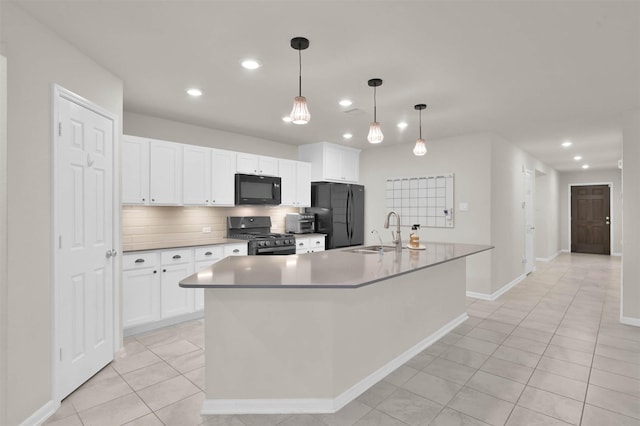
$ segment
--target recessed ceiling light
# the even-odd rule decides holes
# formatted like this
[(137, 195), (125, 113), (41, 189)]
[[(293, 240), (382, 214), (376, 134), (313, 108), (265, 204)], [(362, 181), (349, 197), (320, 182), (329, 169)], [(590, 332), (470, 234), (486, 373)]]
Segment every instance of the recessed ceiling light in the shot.
[(288, 123), (292, 121), (291, 117), (289, 116), (284, 116), (283, 118), (282, 116), (282, 121)]
[(350, 133), (345, 133), (342, 135), (344, 139), (350, 139), (354, 136)]
[(571, 146), (572, 144), (572, 142), (570, 141), (566, 141), (562, 143), (562, 146), (566, 148), (567, 147)]
[(401, 129), (405, 129), (408, 125), (409, 124), (405, 122), (401, 122), (397, 124), (397, 127)]
[(261, 67), (261, 65), (257, 60), (253, 59), (246, 59), (241, 62), (241, 65), (245, 68), (250, 70), (254, 70)]
[(194, 97), (198, 97), (202, 95), (203, 93), (200, 89), (196, 88), (190, 88), (186, 90), (189, 95)]
[(339, 105), (344, 106), (342, 107), (347, 107), (352, 105), (352, 101), (348, 99), (343, 99), (339, 101)]
[(582, 165), (583, 170), (584, 169), (588, 169), (590, 166), (587, 164), (583, 164), (585, 165)]
[(578, 155), (576, 156), (575, 156), (572, 158), (576, 161), (578, 161), (582, 159), (582, 156)]

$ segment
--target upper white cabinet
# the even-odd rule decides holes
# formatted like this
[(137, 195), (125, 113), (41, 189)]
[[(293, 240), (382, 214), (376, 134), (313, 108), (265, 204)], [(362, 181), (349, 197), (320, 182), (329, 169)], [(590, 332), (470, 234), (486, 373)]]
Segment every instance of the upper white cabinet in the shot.
[(304, 162), (280, 159), (278, 167), (281, 180), (281, 206), (308, 207), (311, 205), (311, 164)]
[(150, 156), (149, 169), (150, 167), (150, 205), (182, 205), (183, 178), (182, 174), (183, 162), (183, 145), (177, 143), (153, 140), (151, 140), (149, 148)]
[(353, 148), (325, 142), (321, 142), (313, 144), (303, 145), (298, 148), (299, 159), (311, 163), (311, 181), (327, 181), (357, 183), (359, 182), (359, 158), (360, 150)]
[(183, 152), (183, 205), (208, 205), (211, 198), (211, 186), (212, 182), (211, 175), (211, 149), (192, 145), (184, 145)]
[(245, 153), (237, 153), (237, 173), (274, 176), (278, 176), (278, 159), (273, 157), (263, 156)]
[(122, 193), (122, 202), (128, 204), (149, 204), (149, 140), (143, 138), (132, 136), (124, 136), (122, 140), (121, 158), (122, 184), (121, 195)]
[(211, 196), (210, 205), (227, 206), (233, 206), (235, 202), (235, 183), (234, 178), (236, 171), (236, 152), (213, 149), (211, 158), (212, 166), (212, 171)]

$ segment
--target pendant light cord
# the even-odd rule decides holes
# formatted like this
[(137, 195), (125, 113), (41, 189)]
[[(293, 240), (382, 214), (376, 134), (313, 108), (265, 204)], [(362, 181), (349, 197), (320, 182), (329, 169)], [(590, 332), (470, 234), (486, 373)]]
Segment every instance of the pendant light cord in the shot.
[(377, 117), (376, 113), (377, 108), (376, 97), (376, 91), (377, 87), (374, 86), (374, 122), (377, 122)]
[(422, 128), (422, 124), (421, 119), (422, 110), (420, 110), (419, 113), (419, 136), (420, 134), (419, 138), (422, 139), (421, 132)]
[(301, 98), (301, 86), (302, 82), (301, 77), (301, 72), (302, 68), (301, 61), (301, 50), (298, 50), (299, 54), (299, 95)]

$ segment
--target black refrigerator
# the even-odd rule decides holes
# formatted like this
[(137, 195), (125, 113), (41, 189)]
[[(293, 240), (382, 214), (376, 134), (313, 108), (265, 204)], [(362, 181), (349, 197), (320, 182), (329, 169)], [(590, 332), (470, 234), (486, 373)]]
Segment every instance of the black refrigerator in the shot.
[(364, 186), (360, 185), (326, 182), (313, 182), (311, 188), (311, 207), (306, 209), (307, 212), (316, 214), (316, 232), (326, 234), (325, 248), (330, 249), (358, 245), (362, 245), (364, 241)]

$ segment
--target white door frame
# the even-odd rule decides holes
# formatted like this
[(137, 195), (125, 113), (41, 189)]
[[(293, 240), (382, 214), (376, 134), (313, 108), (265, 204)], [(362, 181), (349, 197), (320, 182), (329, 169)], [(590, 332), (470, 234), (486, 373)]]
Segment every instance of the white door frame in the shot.
[[(572, 252), (571, 239), (571, 229), (572, 231), (571, 220), (572, 212), (571, 197), (572, 187), (583, 186), (604, 185), (608, 185), (610, 189), (610, 219), (612, 219), (614, 215), (614, 211), (613, 194), (614, 190), (613, 186), (613, 182), (598, 182), (594, 183), (569, 183), (568, 186), (567, 202), (568, 212), (568, 216), (567, 220), (568, 226), (568, 252), (571, 253)], [(614, 252), (613, 248), (614, 238), (613, 226), (610, 226), (610, 257)]]
[(7, 416), (6, 398), (7, 394), (7, 379), (8, 345), (7, 338), (8, 278), (7, 263), (8, 247), (7, 198), (7, 85), (7, 62), (5, 56), (0, 55), (0, 424), (6, 424)]
[[(52, 84), (52, 127), (51, 131), (52, 143), (52, 174), (51, 178), (52, 186), (52, 226), (51, 245), (52, 259), (51, 281), (53, 285), (52, 310), (52, 346), (51, 351), (52, 373), (52, 398), (58, 405), (61, 399), (58, 381), (58, 350), (60, 339), (57, 322), (58, 314), (58, 302), (61, 284), (57, 279), (61, 261), (57, 247), (57, 235), (59, 235), (59, 218), (57, 217), (59, 197), (59, 192), (56, 169), (58, 161), (58, 120), (60, 108), (60, 100), (65, 99), (90, 110), (95, 113), (103, 116), (113, 123), (113, 247), (121, 254), (120, 227), (120, 179), (119, 164), (120, 129), (117, 116), (82, 97), (56, 84)], [(121, 256), (116, 256), (112, 265), (113, 269), (113, 305), (114, 354), (119, 350), (121, 338), (120, 311), (120, 296)]]
[[(536, 258), (535, 236), (529, 232), (528, 227), (527, 218), (528, 216), (527, 211), (529, 211), (534, 232), (535, 232), (535, 170), (530, 170), (525, 168), (523, 173), (524, 177), (525, 197), (524, 226), (524, 254), (525, 262), (524, 266), (525, 268), (524, 274), (535, 272), (535, 264)], [(527, 204), (527, 189), (528, 191), (527, 179), (529, 179), (531, 183), (531, 202)], [(532, 249), (531, 258), (527, 257), (528, 242), (528, 238), (532, 238)], [(527, 272), (527, 266), (531, 261), (531, 270)]]

